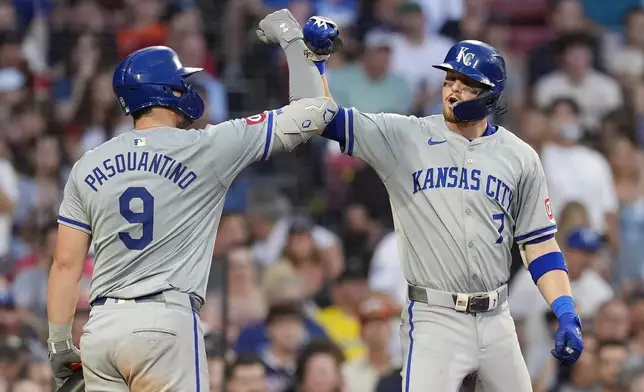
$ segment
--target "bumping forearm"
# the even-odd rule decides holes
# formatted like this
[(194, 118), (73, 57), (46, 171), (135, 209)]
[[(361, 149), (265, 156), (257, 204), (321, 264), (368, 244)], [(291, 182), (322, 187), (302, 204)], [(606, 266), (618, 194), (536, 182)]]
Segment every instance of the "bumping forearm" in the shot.
[(80, 289), (80, 274), (72, 268), (65, 267), (54, 263), (51, 268), (49, 278), (47, 292), (47, 306), (48, 320), (50, 324), (71, 324), (76, 310)]
[(540, 243), (525, 245), (525, 256), (531, 276), (547, 303), (551, 306), (553, 311), (557, 317), (566, 312), (575, 312), (575, 308), (572, 299), (571, 289), (564, 257), (555, 239), (553, 238)]
[(331, 99), (333, 99), (328, 83), (328, 79), (327, 79), (326, 75), (321, 75), (323, 86), (325, 92), (325, 96)]
[(303, 40), (299, 39), (292, 42), (285, 47), (284, 50), (288, 64), (289, 72), (289, 101), (298, 100), (302, 98), (316, 98), (325, 96), (325, 89), (319, 72), (315, 64), (304, 56), (306, 46)]

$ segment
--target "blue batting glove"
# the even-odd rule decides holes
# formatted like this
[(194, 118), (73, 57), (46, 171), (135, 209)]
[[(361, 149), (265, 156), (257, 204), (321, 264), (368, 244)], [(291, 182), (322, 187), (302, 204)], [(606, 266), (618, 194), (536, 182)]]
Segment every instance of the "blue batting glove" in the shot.
[(342, 48), (342, 41), (339, 37), (339, 30), (334, 22), (327, 18), (316, 16), (312, 16), (302, 28), (304, 41), (308, 49), (306, 55), (310, 59), (315, 63), (322, 75), (324, 72), (324, 64), (330, 54), (337, 52)]
[(559, 326), (555, 335), (555, 347), (550, 353), (563, 364), (568, 365), (574, 364), (579, 359), (584, 347), (581, 329), (581, 322), (578, 315), (572, 311), (559, 315)]

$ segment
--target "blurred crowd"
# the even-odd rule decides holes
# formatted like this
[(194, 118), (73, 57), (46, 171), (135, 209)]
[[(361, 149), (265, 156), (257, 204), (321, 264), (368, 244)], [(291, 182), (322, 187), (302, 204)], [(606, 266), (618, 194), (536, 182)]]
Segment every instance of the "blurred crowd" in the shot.
[[(85, 152), (132, 127), (131, 119), (121, 114), (111, 88), (111, 73), (121, 57), (144, 46), (163, 44), (176, 49), (185, 64), (206, 69), (192, 79), (206, 102), (206, 113), (195, 128), (282, 106), (288, 102), (288, 71), (280, 48), (261, 44), (254, 34), (257, 21), (270, 10), (288, 7), (301, 24), (312, 15), (323, 15), (338, 22), (346, 49), (330, 58), (326, 73), (337, 103), (368, 112), (391, 112), (421, 116), (440, 113), (440, 89), (445, 75), (429, 65), (441, 62), (451, 44), (462, 39), (479, 39), (494, 45), (504, 54), (509, 72), (506, 90), (508, 113), (492, 118), (532, 145), (540, 153), (559, 230), (557, 236), (567, 259), (574, 299), (582, 319), (586, 349), (576, 366), (563, 368), (549, 355), (557, 322), (525, 270), (516, 248), (510, 283), (510, 306), (536, 392), (644, 392), (644, 8), (639, 0), (221, 0), (0, 0), (0, 392), (48, 392), (53, 388), (46, 350), (46, 284), (56, 236), (56, 215), (70, 167)], [(251, 392), (401, 392), (400, 316), (407, 286), (402, 276), (387, 193), (376, 174), (362, 162), (342, 155), (335, 143), (316, 138), (292, 152), (249, 167), (231, 187), (215, 244), (206, 304), (202, 312), (211, 380), (210, 391)], [(77, 343), (89, 312), (88, 295), (93, 252), (89, 252), (74, 325), (74, 337)], [(475, 373), (466, 379), (463, 390), (470, 390), (477, 382)]]

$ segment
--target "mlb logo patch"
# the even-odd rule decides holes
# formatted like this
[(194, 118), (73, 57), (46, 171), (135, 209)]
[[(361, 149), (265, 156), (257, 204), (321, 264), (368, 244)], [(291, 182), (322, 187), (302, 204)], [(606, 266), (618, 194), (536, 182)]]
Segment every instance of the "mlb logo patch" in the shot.
[(137, 137), (133, 139), (133, 146), (136, 147), (141, 147), (146, 146), (147, 142), (145, 137)]
[(550, 204), (550, 200), (551, 199), (547, 198), (545, 200), (545, 210), (549, 220), (552, 221), (554, 221), (554, 216), (551, 205)]

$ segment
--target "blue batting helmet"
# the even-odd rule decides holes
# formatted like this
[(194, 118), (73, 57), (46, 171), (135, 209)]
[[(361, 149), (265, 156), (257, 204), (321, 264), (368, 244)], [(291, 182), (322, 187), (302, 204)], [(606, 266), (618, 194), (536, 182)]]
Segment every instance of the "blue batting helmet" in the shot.
[(432, 67), (446, 71), (455, 71), (484, 85), (488, 88), (476, 98), (456, 103), (453, 107), (454, 116), (461, 121), (474, 121), (482, 119), (491, 114), (501, 112), (505, 109), (500, 101), (506, 79), (506, 71), (505, 62), (500, 52), (493, 47), (483, 42), (474, 40), (465, 40), (457, 43), (451, 47), (442, 63)]
[(113, 75), (113, 88), (123, 112), (127, 115), (134, 113), (144, 108), (157, 106), (175, 109), (191, 120), (196, 120), (204, 114), (204, 103), (192, 85), (184, 80), (189, 76), (203, 70), (200, 68), (184, 67), (175, 51), (168, 47), (162, 46), (153, 46), (135, 51), (126, 57), (116, 68)]

